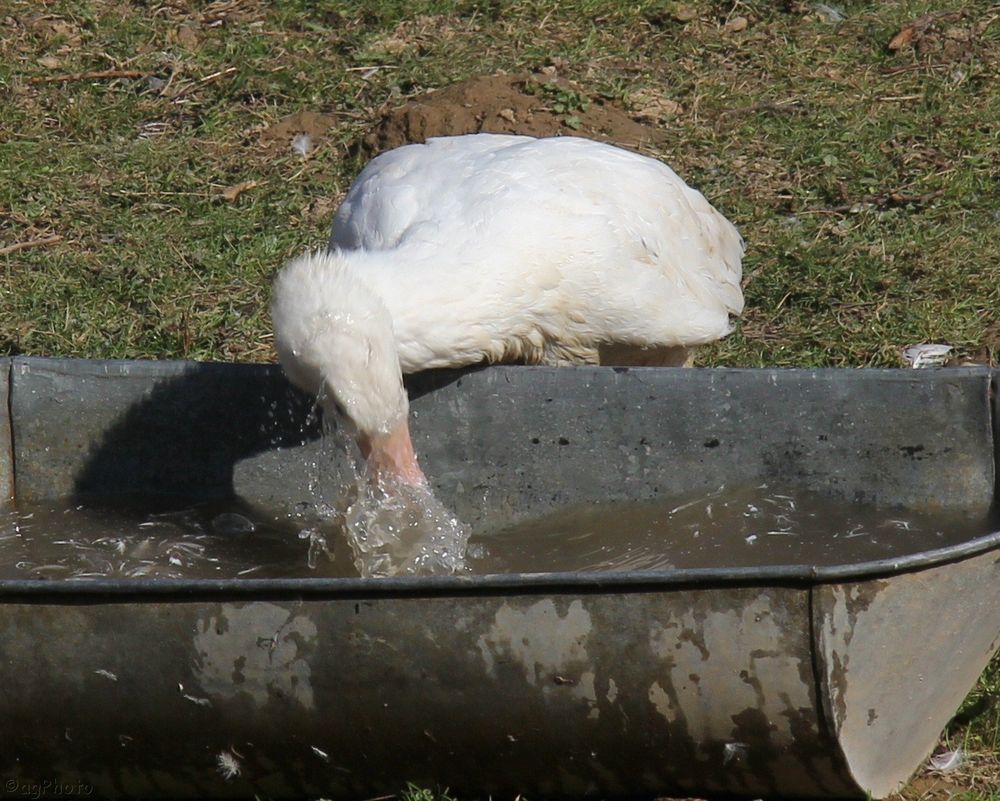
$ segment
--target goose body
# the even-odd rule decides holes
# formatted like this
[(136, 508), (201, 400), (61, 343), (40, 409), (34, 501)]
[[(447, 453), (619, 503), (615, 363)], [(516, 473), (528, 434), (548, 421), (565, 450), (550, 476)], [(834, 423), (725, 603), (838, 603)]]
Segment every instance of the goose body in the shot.
[[(406, 428), (407, 402), (400, 375), (429, 368), (506, 361), (552, 364), (597, 362), (613, 349), (687, 348), (715, 340), (731, 331), (730, 315), (742, 311), (741, 273), (742, 241), (735, 227), (663, 163), (610, 145), (574, 137), (540, 138), (479, 134), (429, 140), (426, 144), (405, 146), (376, 157), (357, 177), (335, 217), (328, 250), (306, 254), (286, 264), (276, 280), (271, 308), (280, 362), (292, 381), (342, 412), (357, 426), (362, 448), (391, 471), (415, 480), (420, 477)], [(381, 447), (406, 451), (394, 458)]]

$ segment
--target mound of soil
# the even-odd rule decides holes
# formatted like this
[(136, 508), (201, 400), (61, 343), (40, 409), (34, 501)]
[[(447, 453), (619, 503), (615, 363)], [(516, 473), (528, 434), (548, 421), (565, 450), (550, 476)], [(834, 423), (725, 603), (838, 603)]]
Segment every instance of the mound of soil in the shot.
[(301, 135), (309, 137), (309, 142), (314, 144), (319, 142), (337, 121), (334, 116), (310, 111), (303, 111), (298, 113), (285, 117), (271, 125), (261, 132), (260, 140), (264, 147), (271, 151), (278, 152), (283, 152), (290, 148), (296, 136)]
[(609, 101), (587, 98), (571, 83), (555, 76), (542, 74), (500, 75), (478, 77), (412, 98), (401, 106), (389, 110), (360, 143), (367, 155), (373, 155), (405, 144), (422, 142), (431, 137), (484, 132), (521, 134), (534, 136), (577, 135), (605, 141), (636, 150), (655, 149), (665, 138), (655, 126), (640, 123)]

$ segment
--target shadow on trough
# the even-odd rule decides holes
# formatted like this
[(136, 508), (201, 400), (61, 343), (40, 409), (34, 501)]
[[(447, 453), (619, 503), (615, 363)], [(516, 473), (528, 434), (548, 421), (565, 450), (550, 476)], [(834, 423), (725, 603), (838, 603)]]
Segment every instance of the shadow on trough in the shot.
[[(17, 455), (19, 497), (28, 500), (57, 497), (155, 496), (168, 507), (172, 497), (182, 504), (193, 499), (235, 499), (239, 496), (234, 475), (238, 464), (252, 463), (255, 457), (275, 459), (294, 473), (302, 466), (289, 454), (278, 455), (279, 450), (316, 448), (322, 432), (322, 414), (313, 400), (288, 383), (278, 366), (179, 362), (76, 362), (72, 360), (17, 359), (12, 404)], [(437, 370), (406, 381), (413, 400), (458, 381), (466, 370)], [(292, 492), (296, 480), (289, 475), (281, 484)], [(295, 452), (305, 458), (308, 449)]]
[[(126, 494), (147, 494), (192, 497), (230, 498), (234, 496), (233, 473), (235, 464), (266, 451), (297, 446), (319, 438), (321, 431), (319, 415), (312, 413), (313, 401), (287, 383), (278, 368), (246, 365), (195, 364), (182, 373), (168, 377), (137, 397), (128, 381), (109, 384), (104, 397), (91, 399), (117, 411), (120, 417), (98, 437), (76, 477), (73, 495), (102, 496)], [(85, 411), (81, 421), (87, 426)]]

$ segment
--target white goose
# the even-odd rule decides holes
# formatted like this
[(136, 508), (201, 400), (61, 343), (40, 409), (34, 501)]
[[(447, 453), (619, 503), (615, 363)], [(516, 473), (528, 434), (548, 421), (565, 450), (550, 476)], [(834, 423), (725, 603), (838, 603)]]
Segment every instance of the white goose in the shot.
[(360, 448), (375, 470), (414, 485), (425, 482), (408, 433), (408, 402), (401, 375), (426, 369), (486, 362), (682, 364), (688, 348), (720, 338), (731, 331), (729, 315), (742, 311), (741, 270), (743, 242), (735, 227), (663, 163), (602, 143), (574, 137), (546, 138), (480, 134), (428, 140), (379, 155), (360, 173), (335, 217), (328, 250), (304, 254), (285, 265), (275, 281), (271, 308), (278, 357), (290, 380), (319, 398), (326, 414), (341, 412), (356, 426)]

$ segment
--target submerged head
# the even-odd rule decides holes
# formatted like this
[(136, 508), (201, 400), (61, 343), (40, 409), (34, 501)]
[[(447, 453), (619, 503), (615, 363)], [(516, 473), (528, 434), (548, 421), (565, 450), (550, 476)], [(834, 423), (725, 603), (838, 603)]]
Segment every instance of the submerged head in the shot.
[(378, 472), (391, 474), (411, 484), (425, 481), (413, 450), (407, 424), (408, 402), (402, 378), (391, 318), (381, 299), (366, 285), (352, 265), (352, 253), (317, 251), (293, 259), (280, 271), (274, 283), (271, 310), (277, 352), (284, 371), (292, 382), (319, 400), (326, 415), (338, 414), (354, 425), (362, 452)]

